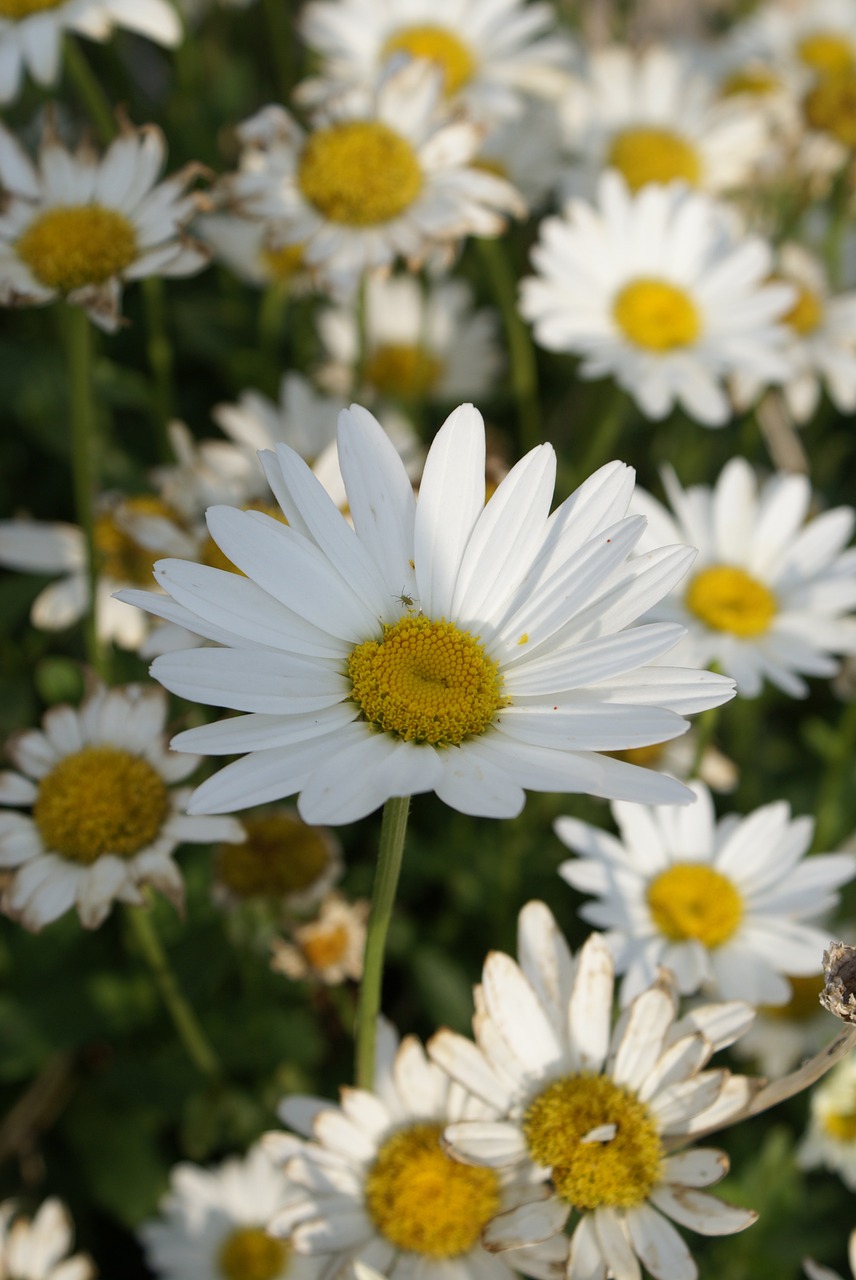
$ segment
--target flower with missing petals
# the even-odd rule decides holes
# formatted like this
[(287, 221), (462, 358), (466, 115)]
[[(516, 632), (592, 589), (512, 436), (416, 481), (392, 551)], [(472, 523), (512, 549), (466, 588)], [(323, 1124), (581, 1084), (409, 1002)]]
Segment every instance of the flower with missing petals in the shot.
[(9, 1199), (0, 1204), (0, 1276), (14, 1280), (19, 1277), (23, 1280), (92, 1280), (96, 1273), (91, 1257), (81, 1253), (66, 1257), (72, 1243), (72, 1225), (68, 1212), (58, 1199), (52, 1197), (44, 1201), (32, 1220), (21, 1215), (15, 1202)]
[(297, 793), (300, 815), (311, 824), (355, 821), (394, 796), (431, 791), (462, 812), (500, 817), (517, 815), (524, 803), (524, 789), (574, 791), (663, 803), (688, 801), (691, 793), (675, 780), (600, 754), (673, 738), (688, 728), (682, 715), (730, 698), (731, 683), (715, 675), (655, 665), (682, 634), (672, 627), (635, 628), (632, 621), (684, 575), (693, 553), (680, 546), (632, 557), (643, 522), (625, 517), (634, 477), (620, 462), (605, 466), (550, 515), (556, 462), (551, 445), (538, 446), (514, 467), (485, 504), (485, 438), (483, 422), (471, 405), (457, 408), (436, 436), (427, 457), (418, 499), (395, 447), (372, 416), (356, 406), (339, 417), (339, 456), (352, 526), (296, 453), (282, 444), (261, 458), (288, 525), (257, 512), (214, 507), (207, 515), (212, 536), (241, 575), (176, 560), (158, 562), (155, 576), (168, 596), (123, 592), (122, 597), (219, 643), (222, 647), (161, 655), (151, 669), (156, 678), (178, 695), (247, 713), (178, 736), (175, 748), (244, 756), (201, 785), (190, 805), (191, 812), (225, 812)]

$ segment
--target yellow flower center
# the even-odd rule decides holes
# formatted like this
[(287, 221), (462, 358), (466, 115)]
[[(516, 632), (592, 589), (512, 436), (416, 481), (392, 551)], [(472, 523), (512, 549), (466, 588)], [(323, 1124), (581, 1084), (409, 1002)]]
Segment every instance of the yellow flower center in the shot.
[(367, 382), (381, 394), (402, 399), (417, 399), (425, 397), (435, 386), (443, 366), (437, 357), (415, 345), (389, 343), (379, 345), (370, 355), (366, 365), (365, 374)]
[[(660, 1179), (662, 1151), (659, 1135), (648, 1108), (631, 1092), (605, 1076), (584, 1074), (557, 1079), (535, 1098), (524, 1115), (523, 1127), (531, 1158), (539, 1165), (550, 1168), (552, 1181), (558, 1195), (581, 1211), (593, 1210), (603, 1206), (627, 1209), (642, 1204)], [(614, 1126), (614, 1132), (603, 1131), (603, 1126)]]
[(403, 28), (392, 33), (384, 43), (382, 53), (385, 58), (402, 51), (412, 57), (431, 60), (440, 66), (444, 75), (444, 92), (451, 97), (466, 85), (472, 77), (476, 68), (476, 60), (468, 47), (452, 32), (442, 27), (427, 24)]
[(356, 121), (336, 124), (312, 134), (307, 140), (298, 168), (298, 182), (303, 195), (330, 221), (356, 227), (370, 227), (387, 222), (397, 217), (415, 201), (421, 191), (423, 179), (418, 157), (406, 139), (385, 124), (375, 121)]
[(277, 283), (284, 284), (290, 283), (293, 277), (305, 269), (304, 250), (304, 244), (297, 243), (284, 245), (277, 247), (264, 247), (261, 253), (262, 265), (269, 279)]
[(668, 129), (641, 126), (623, 130), (613, 137), (607, 156), (607, 167), (617, 168), (623, 175), (630, 189), (635, 192), (648, 183), (666, 183), (680, 178), (695, 187), (701, 179), (701, 162), (696, 150), (679, 135)]
[(852, 43), (844, 36), (834, 31), (817, 31), (803, 38), (797, 45), (797, 53), (803, 63), (820, 76), (838, 75), (854, 69), (854, 49)]
[(655, 767), (663, 754), (666, 743), (658, 743), (639, 747), (607, 752), (605, 754), (628, 763), (644, 767)]
[(777, 611), (776, 597), (766, 586), (738, 567), (726, 565), (714, 565), (699, 572), (692, 580), (686, 593), (685, 602), (688, 609), (707, 626), (714, 630), (728, 632), (743, 638), (749, 638), (766, 633)]
[(165, 502), (155, 495), (140, 495), (122, 500), (117, 508), (102, 513), (96, 518), (94, 534), (99, 570), (106, 577), (116, 582), (151, 586), (154, 562), (162, 554), (145, 547), (135, 540), (118, 521), (119, 515), (134, 516), (161, 516), (174, 520), (175, 516)]
[(685, 291), (665, 281), (652, 278), (639, 278), (626, 285), (618, 294), (613, 304), (613, 318), (627, 339), (635, 345), (654, 352), (666, 352), (692, 344), (700, 334), (701, 322), (696, 306)]
[(108, 853), (129, 859), (156, 839), (168, 811), (168, 792), (163, 779), (146, 760), (120, 748), (109, 746), (88, 746), (75, 753), (65, 757), (40, 781), (33, 816), (45, 848), (73, 861), (89, 865)]
[(824, 976), (820, 973), (810, 976), (787, 976), (793, 992), (787, 1004), (776, 1006), (761, 1006), (759, 1010), (766, 1017), (779, 1020), (799, 1022), (807, 1021), (817, 1015), (820, 1009), (819, 997), (825, 986)]
[(14, 21), (23, 19), (35, 13), (59, 7), (66, 0), (0, 0), (0, 17)]
[(295, 814), (281, 812), (243, 819), (242, 824), (247, 835), (245, 843), (224, 845), (218, 857), (218, 877), (228, 888), (241, 897), (265, 895), (280, 897), (309, 888), (326, 869), (330, 860), (327, 843), (318, 828), (306, 824)]
[(382, 1145), (365, 1182), (366, 1209), (378, 1231), (400, 1249), (435, 1259), (449, 1259), (465, 1254), (478, 1245), (482, 1229), (498, 1211), (500, 1203), (498, 1175), (492, 1170), (459, 1164), (444, 1153), (440, 1143), (441, 1124), (417, 1123), (397, 1132)]
[(734, 96), (740, 94), (751, 94), (759, 96), (770, 94), (780, 88), (781, 82), (769, 68), (749, 66), (738, 70), (726, 77), (721, 86), (721, 93), (723, 97)]
[(349, 936), (347, 928), (343, 923), (327, 924), (320, 923), (315, 925), (307, 926), (301, 933), (299, 942), (300, 948), (310, 966), (319, 972), (329, 967), (339, 964), (344, 958), (348, 948)]
[(782, 318), (782, 322), (788, 325), (800, 336), (806, 335), (817, 329), (823, 320), (823, 310), (822, 303), (817, 294), (805, 287), (788, 281), (797, 288), (797, 299), (793, 306)]
[(133, 262), (137, 254), (137, 239), (134, 227), (126, 217), (116, 211), (95, 204), (52, 208), (35, 219), (20, 236), (15, 247), (19, 257), (42, 284), (66, 293), (90, 285), (100, 285), (119, 274)]
[(742, 898), (732, 881), (709, 865), (689, 862), (673, 864), (653, 879), (647, 889), (647, 901), (655, 926), (665, 937), (674, 942), (696, 940), (709, 948), (716, 948), (730, 939), (740, 924), (743, 912)]
[(238, 1227), (227, 1236), (219, 1252), (218, 1262), (220, 1273), (228, 1280), (273, 1280), (282, 1273), (289, 1259), (290, 1247), (287, 1241), (272, 1237), (261, 1227)]
[(814, 129), (827, 133), (834, 139), (849, 149), (856, 149), (856, 74), (850, 72), (824, 79), (807, 94), (803, 104), (804, 113), (808, 124)]
[(468, 736), (482, 734), (498, 709), (509, 701), (501, 696), (502, 682), (497, 663), (487, 657), (478, 639), (445, 621), (433, 621), (421, 615), (404, 617), (394, 624), (384, 626), (382, 641), (365, 641), (352, 650), (347, 669), (352, 682), (352, 696), (367, 721), (405, 740), (442, 746), (458, 745)]

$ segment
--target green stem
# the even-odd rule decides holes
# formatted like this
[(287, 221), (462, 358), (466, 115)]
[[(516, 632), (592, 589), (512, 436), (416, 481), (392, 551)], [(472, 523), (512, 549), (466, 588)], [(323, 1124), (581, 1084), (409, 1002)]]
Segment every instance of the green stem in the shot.
[(517, 278), (505, 246), (497, 239), (480, 238), (476, 241), (486, 273), (489, 277), (502, 317), (510, 358), (512, 387), (518, 413), (521, 450), (525, 453), (542, 442), (537, 365), (535, 352), (529, 329), (520, 315), (517, 305)]
[(294, 82), (293, 57), (293, 27), (286, 0), (264, 0), (264, 9), (268, 30), (270, 46), (276, 74), (278, 91), (282, 102), (287, 103), (290, 99)]
[(64, 54), (65, 66), (76, 93), (80, 99), (103, 144), (108, 144), (117, 134), (117, 124), (113, 108), (100, 83), (87, 62), (74, 38), (66, 34), (64, 45)]
[(581, 482), (594, 473), (599, 467), (612, 460), (615, 446), (627, 418), (628, 400), (626, 394), (616, 383), (609, 387), (609, 397), (604, 410), (600, 416), (593, 415), (590, 441), (581, 461), (578, 473)]
[(190, 1058), (201, 1074), (213, 1080), (222, 1078), (223, 1072), (217, 1056), (206, 1036), (191, 1006), (182, 992), (154, 926), (150, 907), (128, 907), (126, 914), (138, 946), (149, 968), (178, 1034)]
[(696, 740), (694, 755), (688, 781), (697, 778), (700, 774), (703, 758), (707, 749), (711, 744), (721, 708), (721, 706), (709, 708), (700, 714), (695, 722)]
[(405, 840), (410, 801), (410, 796), (389, 798), (384, 807), (379, 850), (365, 946), (363, 975), (358, 1002), (356, 1036), (356, 1084), (365, 1089), (373, 1089), (374, 1078), (376, 1029), (381, 1004), (381, 991), (386, 940), (397, 888)]
[(98, 566), (95, 539), (95, 502), (98, 469), (96, 460), (97, 428), (92, 382), (92, 362), (93, 352), (92, 329), (88, 316), (82, 308), (60, 303), (69, 399), (72, 452), (72, 474), (76, 516), (84, 536), (88, 600), (83, 622), (87, 659), (95, 671), (103, 676), (105, 660), (98, 638), (97, 625), (97, 592)]
[(273, 281), (267, 285), (261, 296), (258, 318), (258, 334), (260, 351), (266, 366), (272, 372), (272, 384), (277, 385), (282, 372), (283, 362), (280, 346), (289, 297), (287, 288), (280, 281)]
[(141, 281), (146, 317), (148, 358), (153, 380), (153, 411), (162, 461), (171, 462), (172, 450), (168, 435), (168, 427), (174, 412), (174, 362), (172, 346), (167, 331), (164, 287), (163, 278), (158, 276), (150, 276)]

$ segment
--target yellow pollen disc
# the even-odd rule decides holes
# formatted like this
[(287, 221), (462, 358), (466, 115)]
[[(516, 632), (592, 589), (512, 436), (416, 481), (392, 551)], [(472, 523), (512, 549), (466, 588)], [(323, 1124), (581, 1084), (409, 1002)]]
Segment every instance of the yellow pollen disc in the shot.
[(819, 997), (825, 986), (825, 979), (821, 973), (809, 976), (787, 976), (792, 988), (791, 998), (786, 1004), (777, 1006), (761, 1006), (758, 1011), (766, 1017), (779, 1020), (799, 1022), (808, 1020), (816, 1015), (820, 1009)]
[(299, 945), (307, 961), (314, 970), (321, 971), (342, 961), (347, 951), (349, 939), (348, 930), (344, 924), (337, 923), (332, 925), (326, 924), (308, 926), (301, 932)]
[(701, 180), (701, 163), (696, 150), (684, 139), (670, 130), (653, 127), (639, 127), (623, 130), (613, 138), (607, 157), (606, 165), (620, 170), (632, 192), (649, 183), (665, 183), (681, 178), (694, 187)]
[(853, 70), (856, 61), (854, 48), (851, 42), (843, 36), (833, 31), (817, 31), (803, 38), (797, 46), (798, 56), (805, 65), (822, 77), (838, 75)]
[(365, 371), (366, 380), (378, 393), (402, 399), (421, 399), (434, 389), (443, 366), (437, 357), (415, 345), (389, 343), (379, 345), (369, 357)]
[(36, 13), (51, 9), (58, 8), (66, 0), (0, 0), (0, 18), (8, 19), (13, 21), (22, 19)]
[(290, 1247), (287, 1241), (269, 1236), (262, 1227), (238, 1227), (227, 1236), (220, 1249), (218, 1258), (219, 1272), (228, 1280), (273, 1280), (282, 1273), (289, 1259)]
[[(204, 541), (200, 553), (200, 561), (207, 566), (232, 572), (245, 576), (228, 558), (219, 546), (209, 534)], [(256, 500), (248, 506), (242, 509), (248, 511), (259, 511), (282, 523), (288, 524), (281, 509), (277, 504)]]
[(750, 94), (761, 96), (769, 94), (780, 88), (781, 82), (768, 68), (760, 67), (747, 67), (733, 73), (724, 80), (721, 89), (722, 97), (734, 96), (740, 94)]
[[(584, 1074), (558, 1079), (537, 1096), (524, 1115), (523, 1128), (531, 1157), (537, 1164), (550, 1168), (553, 1185), (560, 1196), (581, 1211), (602, 1207), (631, 1208), (643, 1203), (660, 1179), (662, 1152), (660, 1137), (648, 1109), (635, 1095), (606, 1076)], [(593, 1131), (604, 1125), (615, 1125), (615, 1135), (605, 1140), (583, 1141)]]
[(261, 255), (262, 263), (268, 277), (275, 282), (282, 284), (288, 284), (294, 276), (305, 268), (304, 253), (304, 244), (287, 244), (276, 248), (268, 247), (263, 249)]
[(440, 66), (444, 74), (444, 92), (450, 96), (462, 89), (472, 77), (476, 68), (476, 61), (469, 49), (458, 37), (446, 28), (429, 25), (402, 28), (392, 33), (384, 43), (382, 53), (385, 58), (402, 51), (412, 57), (431, 60)]
[(625, 337), (632, 343), (647, 350), (662, 353), (690, 345), (697, 339), (701, 328), (700, 318), (694, 302), (682, 289), (658, 279), (639, 278), (624, 287), (618, 294), (613, 304), (613, 318)]
[(40, 781), (32, 814), (46, 849), (88, 866), (107, 853), (128, 859), (153, 842), (161, 830), (168, 808), (168, 792), (163, 779), (147, 761), (122, 749), (109, 746), (89, 746), (64, 758)]
[(385, 124), (375, 121), (356, 121), (336, 124), (312, 134), (307, 140), (298, 168), (298, 182), (303, 195), (330, 221), (356, 227), (376, 226), (396, 218), (416, 200), (422, 188), (423, 178), (417, 155), (406, 139)]
[(674, 942), (697, 940), (708, 948), (716, 948), (730, 939), (738, 928), (743, 914), (742, 897), (730, 879), (706, 864), (685, 862), (674, 864), (655, 877), (648, 886), (646, 897), (655, 926), (665, 937)]
[(817, 329), (823, 320), (823, 308), (820, 298), (812, 291), (802, 286), (796, 285), (798, 292), (796, 301), (792, 308), (782, 317), (782, 322), (788, 325), (800, 336), (806, 335)]
[(17, 254), (42, 284), (66, 293), (90, 285), (100, 285), (120, 273), (133, 262), (137, 254), (136, 230), (126, 217), (114, 210), (95, 205), (82, 205), (52, 208), (35, 219), (19, 238), (15, 246)]
[(654, 767), (662, 757), (666, 743), (659, 743), (639, 747), (604, 753), (614, 758), (636, 765), (644, 767)]
[(367, 721), (405, 740), (442, 746), (460, 744), (466, 737), (483, 733), (498, 709), (509, 701), (501, 695), (502, 682), (497, 663), (487, 657), (478, 639), (447, 622), (409, 616), (385, 627), (382, 641), (365, 641), (352, 651), (348, 664), (353, 697)]
[(777, 611), (776, 597), (766, 586), (737, 566), (717, 565), (703, 570), (692, 579), (686, 594), (685, 603), (690, 612), (713, 630), (729, 632), (742, 638), (749, 638), (766, 633)]
[(104, 512), (96, 518), (94, 532), (95, 544), (100, 572), (106, 577), (118, 582), (151, 586), (154, 562), (161, 554), (139, 544), (118, 522), (116, 517), (121, 513), (130, 516), (162, 516), (175, 521), (175, 515), (157, 495), (141, 495), (125, 499), (115, 511)]
[(856, 1097), (850, 1099), (852, 1105), (849, 1109), (823, 1110), (820, 1114), (820, 1122), (823, 1129), (829, 1136), (838, 1141), (849, 1143), (856, 1140)]
[(856, 74), (850, 72), (824, 79), (807, 94), (803, 104), (803, 110), (808, 124), (814, 129), (828, 133), (837, 141), (847, 148), (856, 149)]
[(218, 877), (228, 888), (241, 897), (265, 895), (283, 896), (309, 888), (326, 869), (330, 861), (328, 848), (323, 836), (317, 828), (305, 824), (296, 814), (274, 813), (261, 816), (245, 818), (241, 821), (248, 838), (244, 843), (223, 845), (218, 858)]
[(366, 1209), (378, 1231), (400, 1249), (436, 1259), (448, 1259), (465, 1254), (478, 1245), (482, 1229), (500, 1208), (499, 1178), (494, 1170), (463, 1165), (446, 1155), (440, 1144), (441, 1124), (417, 1123), (396, 1133), (382, 1145), (364, 1184)]

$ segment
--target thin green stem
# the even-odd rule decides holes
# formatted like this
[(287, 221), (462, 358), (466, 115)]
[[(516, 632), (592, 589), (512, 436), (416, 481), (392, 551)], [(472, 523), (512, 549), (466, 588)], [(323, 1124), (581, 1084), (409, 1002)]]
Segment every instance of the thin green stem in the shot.
[(410, 796), (389, 798), (384, 807), (379, 850), (365, 946), (363, 975), (358, 1002), (356, 1033), (356, 1082), (359, 1087), (372, 1090), (374, 1079), (376, 1028), (381, 1005), (381, 993), (386, 940), (396, 894), (404, 847), (410, 801)]
[(476, 242), (501, 313), (510, 359), (512, 388), (518, 413), (521, 450), (525, 453), (542, 442), (537, 364), (530, 332), (517, 307), (517, 278), (506, 247), (499, 239), (480, 238)]
[(276, 73), (278, 91), (282, 102), (286, 104), (290, 99), (295, 78), (293, 64), (294, 51), (293, 32), (293, 23), (289, 13), (287, 0), (264, 0), (264, 9), (269, 35), (269, 43)]
[(107, 144), (117, 135), (117, 123), (113, 107), (74, 38), (66, 34), (64, 42), (64, 54), (65, 66), (73, 86), (97, 132), (102, 143)]
[(153, 381), (152, 405), (162, 461), (171, 461), (172, 451), (169, 441), (168, 427), (174, 413), (174, 362), (173, 351), (167, 328), (164, 285), (162, 277), (150, 276), (141, 281), (146, 317), (147, 339), (147, 353)]
[(283, 360), (280, 348), (289, 297), (287, 287), (277, 280), (269, 283), (261, 295), (258, 317), (258, 334), (260, 351), (266, 366), (271, 370), (273, 383), (278, 382), (283, 366)]
[(93, 668), (103, 676), (105, 659), (97, 635), (97, 591), (98, 567), (95, 540), (95, 498), (97, 491), (97, 424), (92, 382), (93, 338), (90, 320), (82, 308), (62, 303), (60, 314), (65, 352), (71, 426), (73, 488), (77, 521), (83, 533), (85, 545), (88, 600), (83, 622), (87, 659)]
[(609, 387), (609, 397), (603, 412), (589, 427), (590, 440), (581, 460), (578, 473), (581, 480), (588, 478), (603, 464), (612, 460), (615, 445), (627, 420), (628, 400), (624, 391), (615, 384)]
[(136, 942), (147, 964), (187, 1054), (201, 1074), (213, 1080), (222, 1079), (223, 1073), (221, 1065), (191, 1006), (182, 991), (155, 928), (150, 907), (128, 907), (126, 914)]

